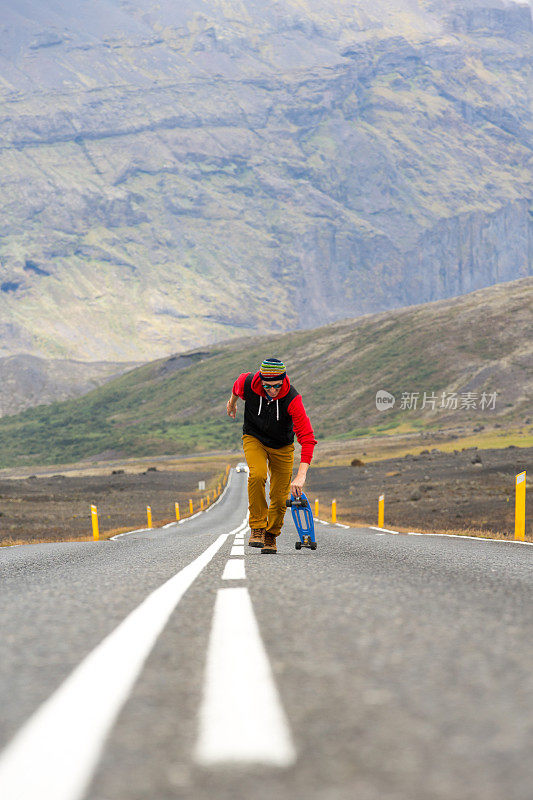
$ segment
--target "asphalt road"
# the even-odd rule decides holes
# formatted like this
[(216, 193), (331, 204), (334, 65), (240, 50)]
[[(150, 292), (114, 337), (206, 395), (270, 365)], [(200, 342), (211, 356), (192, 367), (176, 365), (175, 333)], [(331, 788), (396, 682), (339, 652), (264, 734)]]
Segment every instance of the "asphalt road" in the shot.
[(317, 524), (318, 551), (295, 551), (296, 534), (288, 513), (276, 557), (238, 543), (246, 531), (246, 475), (232, 473), (226, 494), (208, 511), (180, 525), (127, 535), (110, 542), (40, 545), (0, 549), (1, 591), (0, 730), (0, 797), (4, 800), (163, 800), (180, 797), (189, 800), (345, 800), (530, 800), (533, 794), (532, 548), (526, 545), (448, 537), (395, 535), (372, 529)]

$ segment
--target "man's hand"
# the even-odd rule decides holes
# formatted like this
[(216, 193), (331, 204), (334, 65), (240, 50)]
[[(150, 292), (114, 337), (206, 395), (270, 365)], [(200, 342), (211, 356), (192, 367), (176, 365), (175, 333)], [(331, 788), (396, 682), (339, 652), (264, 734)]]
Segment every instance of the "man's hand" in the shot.
[(301, 497), (303, 487), (305, 483), (307, 471), (309, 466), (306, 462), (302, 462), (299, 467), (298, 473), (292, 482), (290, 489), (293, 496), (297, 498)]
[(228, 416), (232, 417), (234, 420), (236, 417), (237, 405), (236, 400), (230, 399), (227, 403), (226, 407)]

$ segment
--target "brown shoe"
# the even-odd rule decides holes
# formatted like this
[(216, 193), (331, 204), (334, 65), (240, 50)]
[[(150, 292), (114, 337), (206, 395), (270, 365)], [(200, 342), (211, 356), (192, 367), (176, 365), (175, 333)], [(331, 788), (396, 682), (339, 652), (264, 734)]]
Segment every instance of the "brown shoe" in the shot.
[(277, 553), (276, 535), (269, 532), (265, 532), (264, 539), (264, 545), (261, 551), (262, 554), (273, 554)]
[(249, 540), (248, 545), (254, 547), (263, 547), (264, 543), (265, 529), (261, 528), (262, 529), (251, 529), (251, 534)]

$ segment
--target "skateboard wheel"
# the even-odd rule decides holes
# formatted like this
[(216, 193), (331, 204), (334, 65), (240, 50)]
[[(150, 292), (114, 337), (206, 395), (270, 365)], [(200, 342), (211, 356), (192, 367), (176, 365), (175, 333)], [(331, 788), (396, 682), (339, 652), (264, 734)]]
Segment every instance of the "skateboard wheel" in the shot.
[(301, 541), (297, 541), (295, 544), (295, 549), (297, 550), (301, 550), (302, 546), (302, 545)]
[(290, 498), (289, 497), (286, 501), (286, 507), (290, 507), (289, 508), (292, 506), (292, 502)]
[(315, 550), (317, 549), (317, 542), (312, 542), (310, 545), (310, 549)]

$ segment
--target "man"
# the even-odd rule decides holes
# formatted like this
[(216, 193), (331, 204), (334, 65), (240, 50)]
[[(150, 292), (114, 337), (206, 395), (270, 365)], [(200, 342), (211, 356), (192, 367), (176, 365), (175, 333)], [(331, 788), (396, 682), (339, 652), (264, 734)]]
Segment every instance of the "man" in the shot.
[[(250, 546), (261, 547), (261, 553), (277, 553), (276, 537), (280, 534), (286, 509), (286, 500), (290, 490), (295, 497), (301, 496), (316, 441), (310, 421), (305, 411), (301, 397), (291, 385), (283, 362), (276, 358), (266, 358), (257, 373), (241, 373), (234, 384), (231, 397), (227, 403), (227, 414), (235, 420), (238, 396), (244, 400), (243, 448), (249, 469), (248, 489), (249, 503)], [(301, 461), (296, 477), (291, 482), (294, 456), (294, 433), (301, 446)], [(270, 504), (268, 508), (265, 497), (265, 487), (267, 476), (267, 465), (270, 473)]]

